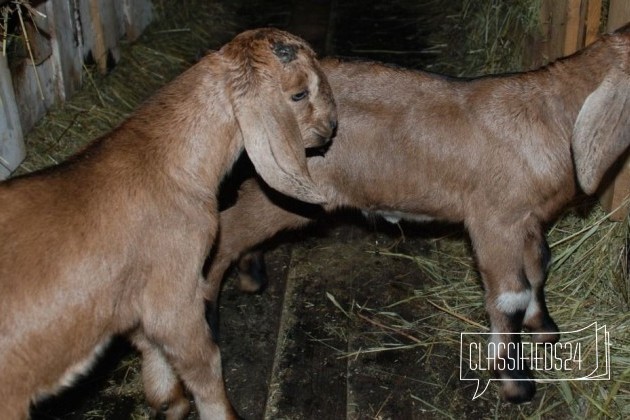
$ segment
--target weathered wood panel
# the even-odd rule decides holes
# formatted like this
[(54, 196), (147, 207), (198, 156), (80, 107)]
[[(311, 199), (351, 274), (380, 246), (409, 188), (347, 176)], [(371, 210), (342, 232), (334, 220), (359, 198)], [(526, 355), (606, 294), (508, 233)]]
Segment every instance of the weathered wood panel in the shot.
[(580, 32), (583, 20), (580, 19), (581, 15), (581, 10), (582, 0), (568, 0), (566, 7), (566, 23), (564, 40), (563, 55), (569, 55), (577, 51), (581, 46)]
[(4, 179), (8, 177), (12, 171), (16, 169), (25, 156), (25, 151), (21, 126), (15, 99), (10, 72), (7, 63), (6, 56), (0, 54), (0, 157), (0, 179)]
[(33, 19), (23, 19), (26, 37), (24, 42), (28, 44), (30, 52), (29, 57), (11, 66), (12, 78), (16, 101), (19, 112), (22, 129), (25, 132), (29, 131), (55, 101), (57, 94), (55, 69), (51, 60), (52, 50), (50, 36), (49, 23), (46, 16), (46, 4), (42, 3), (36, 9), (42, 15), (32, 14)]
[[(0, 74), (2, 86), (2, 111), (0, 115), (0, 127), (3, 131), (0, 147), (0, 180), (17, 166), (24, 155), (24, 148), (22, 144), (22, 133), (28, 132), (53, 104), (63, 102), (81, 87), (84, 60), (90, 58), (96, 63), (99, 70), (104, 73), (110, 70), (120, 58), (119, 40), (124, 37), (134, 41), (142, 32), (154, 17), (151, 0), (47, 0), (37, 2), (36, 13), (22, 13), (17, 32), (25, 46), (26, 58), (10, 57), (8, 66), (5, 58), (4, 66), (5, 70)], [(13, 9), (17, 20), (17, 9)], [(0, 1), (0, 6), (7, 2)]]
[(626, 0), (610, 0), (607, 27), (608, 32), (613, 31), (619, 28), (630, 21), (630, 1)]
[(76, 11), (72, 3), (67, 0), (51, 0), (46, 3), (45, 12), (50, 23), (49, 27), (51, 38), (51, 42), (53, 62), (54, 69), (57, 76), (57, 96), (60, 101), (64, 101), (80, 88), (82, 83), (82, 69), (83, 59), (81, 53), (81, 47), (79, 29), (76, 24), (75, 15)]
[(602, 0), (589, 0), (587, 5), (586, 22), (585, 45), (589, 45), (596, 40), (599, 36), (599, 30), (601, 22), (602, 6)]
[(121, 0), (113, 0), (109, 1), (97, 0), (80, 0), (79, 5), (79, 13), (83, 39), (83, 54), (84, 58), (91, 57), (96, 64), (100, 72), (105, 73), (120, 59), (120, 53), (118, 45), (118, 41), (123, 34), (122, 26), (116, 10), (121, 6)]
[(124, 29), (127, 40), (132, 41), (137, 39), (152, 20), (153, 18), (153, 9), (151, 1), (123, 0), (123, 21)]

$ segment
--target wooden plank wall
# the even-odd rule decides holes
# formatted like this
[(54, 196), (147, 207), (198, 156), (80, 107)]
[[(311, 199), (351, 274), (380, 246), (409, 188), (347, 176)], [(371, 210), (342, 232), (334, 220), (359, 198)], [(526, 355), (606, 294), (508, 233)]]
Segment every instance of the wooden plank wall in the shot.
[(561, 57), (569, 55), (590, 44), (599, 36), (602, 13), (602, 0), (541, 0), (541, 40), (539, 41), (542, 46), (537, 53), (531, 59), (544, 64)]
[[(554, 60), (571, 54), (587, 46), (596, 40), (602, 32), (612, 32), (630, 21), (630, 0), (609, 0), (608, 10), (602, 0), (542, 0), (541, 7), (541, 38), (532, 42), (535, 53), (530, 51), (525, 63), (525, 67), (536, 67)], [(609, 179), (603, 188), (600, 198), (604, 209), (609, 212), (619, 207), (630, 195), (630, 158), (621, 165), (622, 169), (613, 179)], [(617, 210), (611, 216), (611, 220), (622, 221), (628, 214), (628, 207)], [(607, 19), (606, 26), (601, 25), (603, 18)]]
[[(630, 158), (628, 158), (620, 165), (621, 168), (616, 176), (604, 191), (601, 196), (601, 202), (606, 211), (610, 212), (615, 210), (609, 219), (619, 221), (625, 220), (630, 210), (630, 206), (624, 203), (630, 196)], [(626, 0), (610, 0), (606, 31), (611, 32), (621, 27), (630, 21), (630, 1)]]
[[(5, 179), (20, 164), (24, 157), (23, 133), (27, 133), (52, 105), (64, 101), (81, 87), (84, 60), (93, 61), (99, 70), (104, 73), (110, 70), (120, 58), (119, 43), (122, 38), (132, 41), (139, 36), (152, 19), (152, 0), (47, 0), (36, 4), (35, 13), (29, 13), (23, 8), (24, 31), (20, 26), (19, 35), (23, 40), (26, 33), (32, 55), (24, 59), (0, 56), (0, 179)], [(1, 6), (15, 8), (15, 2), (5, 2)]]

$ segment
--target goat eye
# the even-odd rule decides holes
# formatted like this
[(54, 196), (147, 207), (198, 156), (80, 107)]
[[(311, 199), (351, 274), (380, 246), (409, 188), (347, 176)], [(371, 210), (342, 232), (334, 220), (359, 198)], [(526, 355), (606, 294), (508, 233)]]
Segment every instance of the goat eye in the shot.
[(291, 96), (291, 99), (296, 102), (304, 99), (308, 96), (309, 92), (308, 90), (304, 90), (304, 91), (298, 93)]

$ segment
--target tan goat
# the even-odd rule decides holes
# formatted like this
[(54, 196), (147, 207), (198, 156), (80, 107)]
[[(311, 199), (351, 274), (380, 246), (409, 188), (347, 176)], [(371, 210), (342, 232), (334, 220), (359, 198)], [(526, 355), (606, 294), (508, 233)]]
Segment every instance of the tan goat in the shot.
[[(533, 72), (460, 80), (373, 63), (324, 60), (322, 65), (335, 94), (339, 113), (338, 132), (325, 156), (308, 158), (309, 171), (327, 197), (326, 211), (349, 207), (380, 214), (391, 220), (403, 219), (414, 221), (437, 219), (464, 224), (469, 233), (485, 289), (485, 303), (495, 341), (507, 344), (519, 339), (502, 333), (532, 331), (534, 342), (557, 341), (559, 330), (547, 312), (543, 289), (550, 257), (544, 230), (576, 193), (573, 153), (581, 186), (587, 194), (594, 192), (607, 168), (624, 151), (630, 140), (630, 33), (617, 33), (603, 38), (584, 51)], [(319, 216), (316, 208), (279, 197), (255, 178), (242, 184), (235, 205), (220, 213), (220, 238), (208, 277), (210, 286), (209, 299), (214, 302), (222, 278), (229, 265), (258, 244), (282, 230), (299, 228)], [(495, 371), (502, 380), (502, 397), (515, 403), (530, 400), (536, 390), (526, 370)], [(256, 285), (244, 281), (244, 288), (255, 289)], [(257, 261), (250, 253), (245, 262)]]
[(194, 397), (200, 417), (207, 420), (234, 417), (223, 387), (220, 359), (204, 317), (202, 266), (215, 237), (218, 220), (216, 195), (220, 182), (244, 147), (265, 180), (283, 192), (310, 202), (323, 202), (307, 172), (304, 148), (326, 144), (336, 125), (336, 111), (330, 88), (311, 49), (297, 37), (272, 28), (244, 32), (217, 52), (211, 53), (152, 97), (112, 132), (100, 138), (65, 164), (0, 183), (0, 418), (21, 420), (29, 416), (29, 404), (72, 383), (75, 377), (85, 372), (114, 334), (130, 334), (141, 350), (149, 355), (144, 367), (159, 366), (161, 376), (147, 375), (149, 403), (169, 419), (183, 418), (189, 410), (188, 400), (161, 385), (180, 378)]

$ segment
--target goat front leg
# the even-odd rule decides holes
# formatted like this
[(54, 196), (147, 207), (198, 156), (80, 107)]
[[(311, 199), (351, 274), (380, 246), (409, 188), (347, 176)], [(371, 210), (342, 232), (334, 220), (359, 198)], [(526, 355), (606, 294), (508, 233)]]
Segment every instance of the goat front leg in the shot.
[(264, 290), (268, 283), (264, 253), (261, 249), (256, 249), (243, 254), (236, 264), (239, 289), (242, 291), (250, 293), (258, 293)]
[(218, 307), (217, 301), (224, 275), (233, 262), (243, 257), (238, 266), (241, 275), (240, 285), (243, 290), (250, 292), (258, 292), (265, 285), (266, 279), (262, 254), (244, 255), (251, 249), (284, 230), (301, 228), (321, 214), (321, 209), (281, 197), (262, 186), (258, 178), (250, 178), (241, 185), (236, 203), (219, 214), (219, 232), (211, 262), (206, 278), (205, 294), (209, 304), (209, 321), (214, 328), (216, 324), (216, 311)]
[(525, 273), (532, 290), (532, 296), (524, 316), (524, 326), (527, 331), (532, 332), (532, 341), (540, 343), (556, 343), (559, 339), (559, 329), (549, 314), (546, 303), (544, 289), (548, 273), (551, 260), (551, 253), (544, 235), (539, 230), (533, 235), (529, 236), (526, 240), (524, 254), (524, 261)]
[(530, 401), (535, 393), (535, 384), (530, 378), (529, 367), (521, 361), (522, 350), (520, 337), (518, 333), (522, 330), (525, 313), (530, 301), (532, 293), (523, 268), (523, 246), (522, 231), (509, 227), (497, 231), (495, 223), (491, 229), (488, 225), (481, 227), (469, 227), (469, 232), (471, 237), (485, 289), (485, 305), (491, 326), (490, 340), (488, 344), (488, 358), (491, 371), (501, 382), (500, 394), (504, 400), (514, 403)]
[[(149, 368), (157, 370), (168, 378), (165, 392), (157, 389), (157, 383), (148, 380), (153, 389), (145, 389), (146, 393), (154, 392), (163, 398), (173, 390), (173, 380), (166, 375), (165, 366), (172, 366), (194, 398), (201, 420), (232, 419), (238, 418), (227, 397), (223, 382), (220, 351), (216, 344), (212, 339), (210, 330), (206, 323), (204, 305), (203, 277), (198, 279), (193, 290), (183, 282), (177, 285), (161, 285), (166, 287), (156, 287), (146, 299), (152, 303), (144, 307), (142, 326), (148, 340), (156, 345), (160, 353), (156, 353), (151, 348), (148, 354), (152, 357)], [(168, 403), (167, 399), (161, 403)]]
[(142, 376), (146, 400), (151, 408), (151, 418), (162, 418), (166, 420), (180, 420), (185, 418), (190, 410), (190, 403), (185, 394), (183, 386), (163, 353), (155, 344), (151, 343), (141, 331), (136, 331), (130, 338), (135, 347), (142, 353)]

